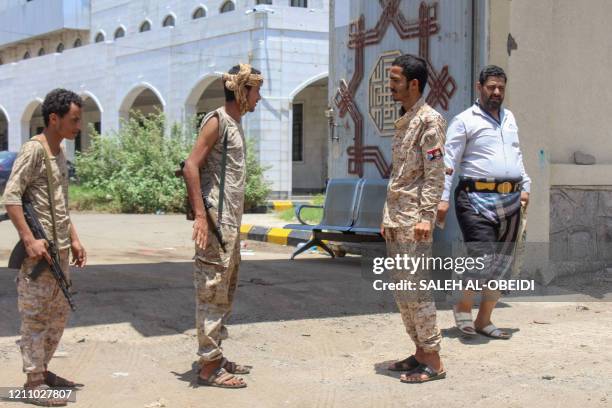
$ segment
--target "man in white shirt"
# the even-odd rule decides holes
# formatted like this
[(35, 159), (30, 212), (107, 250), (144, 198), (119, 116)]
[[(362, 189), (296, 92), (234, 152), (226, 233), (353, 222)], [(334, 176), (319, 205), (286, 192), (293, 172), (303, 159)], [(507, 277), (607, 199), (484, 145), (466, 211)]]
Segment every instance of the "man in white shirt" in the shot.
[[(505, 279), (510, 273), (515, 243), (520, 225), (521, 207), (528, 204), (531, 181), (525, 170), (519, 145), (518, 130), (513, 114), (502, 106), (507, 80), (505, 72), (499, 67), (490, 64), (482, 70), (476, 86), (479, 96), (475, 104), (455, 117), (448, 127), (445, 148), (445, 160), (446, 172), (445, 187), (438, 210), (438, 224), (443, 225), (449, 206), (450, 192), (455, 171), (459, 173), (459, 183), (455, 191), (455, 207), (458, 221), (470, 256), (475, 257), (485, 256), (487, 260), (484, 270), (463, 274), (462, 279), (478, 280), (481, 284), (492, 279)], [(491, 321), (492, 312), (500, 296), (500, 292), (484, 289), (477, 318), (472, 322), (471, 312), (475, 291), (464, 291), (462, 300), (453, 308), (457, 326), (464, 334), (473, 335), (477, 332), (495, 339), (509, 339), (510, 334), (496, 327)]]

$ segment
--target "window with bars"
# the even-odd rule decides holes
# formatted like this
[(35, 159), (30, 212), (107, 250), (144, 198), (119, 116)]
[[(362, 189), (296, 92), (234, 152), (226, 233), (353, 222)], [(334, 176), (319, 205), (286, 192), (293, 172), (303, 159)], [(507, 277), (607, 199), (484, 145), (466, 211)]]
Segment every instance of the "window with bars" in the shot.
[(299, 162), (303, 161), (303, 104), (293, 104), (293, 115), (292, 138), (292, 160), (295, 162)]
[(273, 4), (272, 0), (256, 0), (256, 5), (271, 5)]

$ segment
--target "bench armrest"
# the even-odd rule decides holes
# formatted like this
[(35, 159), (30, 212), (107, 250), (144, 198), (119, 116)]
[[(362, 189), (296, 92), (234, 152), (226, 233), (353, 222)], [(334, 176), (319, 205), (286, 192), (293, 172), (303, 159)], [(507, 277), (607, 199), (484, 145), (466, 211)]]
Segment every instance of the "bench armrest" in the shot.
[(320, 205), (312, 205), (302, 204), (304, 205), (299, 205), (295, 210), (295, 214), (300, 223), (304, 225), (311, 225), (301, 219), (301, 210), (305, 208), (312, 208), (323, 209), (324, 207)]

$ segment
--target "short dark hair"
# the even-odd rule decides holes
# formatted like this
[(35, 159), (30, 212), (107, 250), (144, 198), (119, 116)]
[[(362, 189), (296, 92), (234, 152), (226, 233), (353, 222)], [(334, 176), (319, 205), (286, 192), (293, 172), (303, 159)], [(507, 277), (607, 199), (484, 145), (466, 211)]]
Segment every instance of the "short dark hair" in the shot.
[(71, 104), (74, 104), (81, 108), (83, 104), (82, 98), (72, 91), (60, 88), (56, 88), (47, 94), (42, 105), (42, 113), (45, 126), (49, 125), (50, 114), (54, 113), (58, 115), (60, 118), (64, 116), (69, 112)]
[(422, 94), (427, 83), (428, 77), (427, 64), (424, 59), (410, 54), (405, 54), (398, 57), (392, 62), (392, 66), (398, 66), (402, 68), (402, 72), (409, 82), (416, 78), (419, 82), (419, 92)]
[[(236, 99), (235, 96), (234, 92), (225, 87), (225, 83), (224, 85), (224, 89), (225, 99), (226, 102), (234, 101)], [(235, 65), (227, 72), (230, 74), (234, 75), (239, 73), (240, 71), (240, 67), (239, 65)], [(251, 68), (251, 74), (261, 74), (261, 71), (258, 70), (254, 68)], [(251, 86), (246, 86), (247, 89), (251, 89)]]
[(507, 77), (504, 71), (501, 67), (494, 65), (489, 65), (484, 67), (480, 73), (479, 78), (479, 83), (483, 86), (489, 77), (499, 77), (503, 78), (506, 83), (507, 81)]

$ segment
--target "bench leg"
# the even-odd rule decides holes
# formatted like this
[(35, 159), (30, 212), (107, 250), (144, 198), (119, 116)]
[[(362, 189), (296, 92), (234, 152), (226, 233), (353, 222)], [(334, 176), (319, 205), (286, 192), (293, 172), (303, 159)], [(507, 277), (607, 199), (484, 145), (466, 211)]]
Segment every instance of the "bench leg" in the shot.
[(314, 246), (319, 247), (326, 251), (332, 258), (336, 258), (333, 252), (324, 242), (317, 238), (312, 238), (301, 247), (296, 250), (292, 255), (291, 257), (292, 261), (297, 255), (306, 251)]

